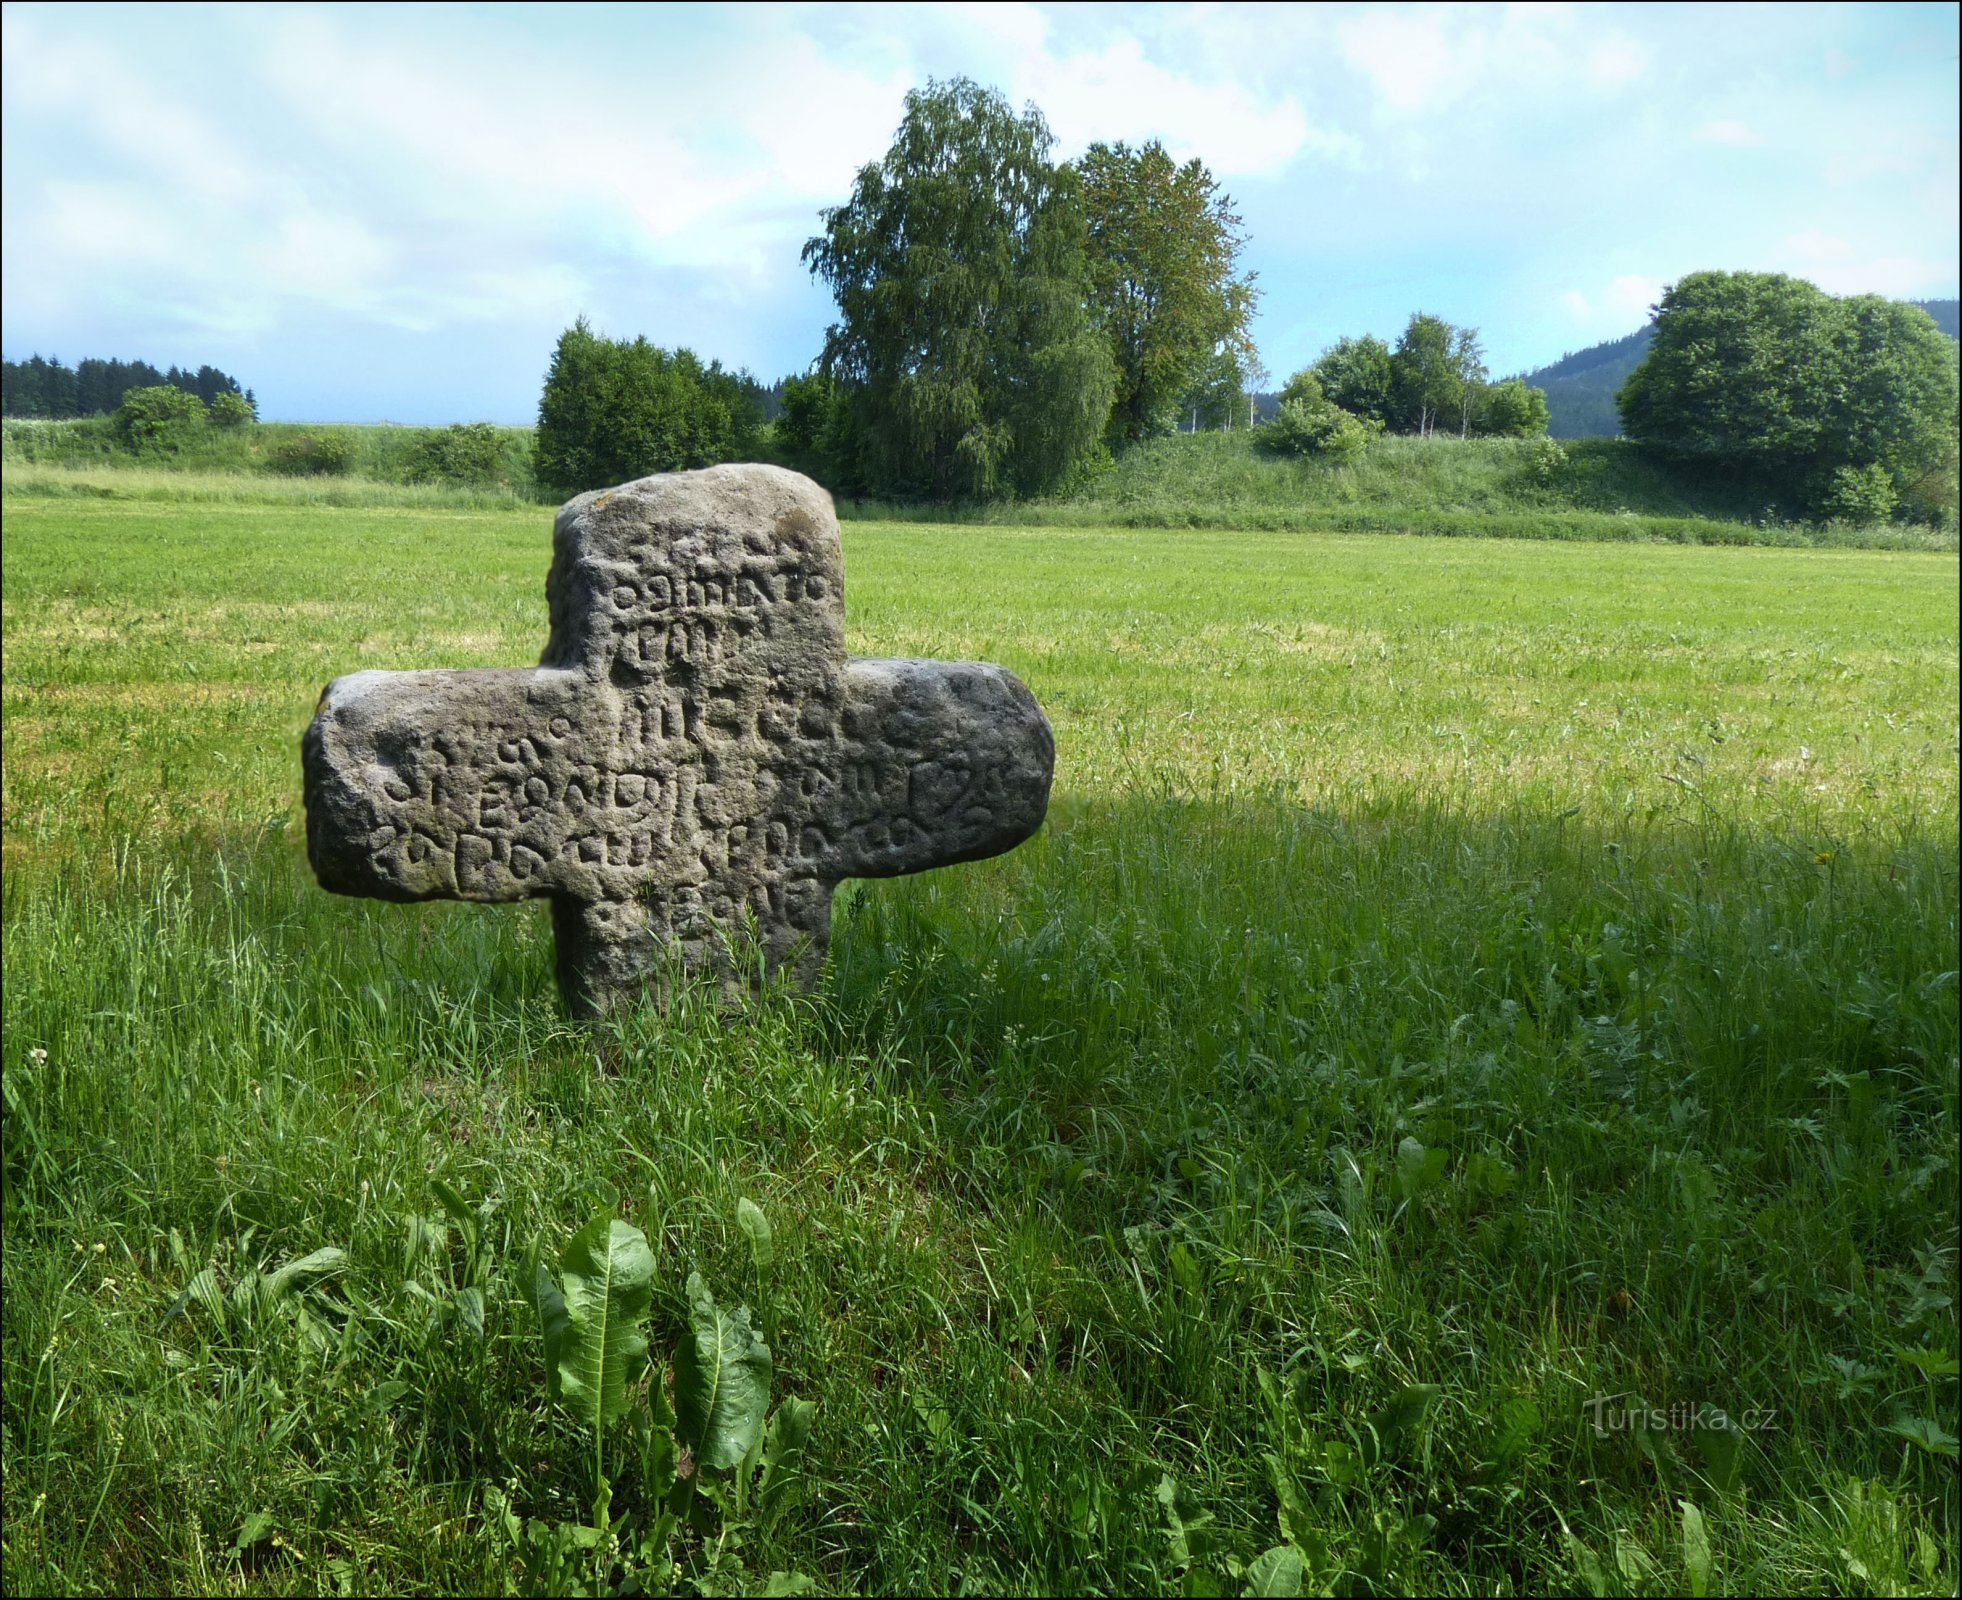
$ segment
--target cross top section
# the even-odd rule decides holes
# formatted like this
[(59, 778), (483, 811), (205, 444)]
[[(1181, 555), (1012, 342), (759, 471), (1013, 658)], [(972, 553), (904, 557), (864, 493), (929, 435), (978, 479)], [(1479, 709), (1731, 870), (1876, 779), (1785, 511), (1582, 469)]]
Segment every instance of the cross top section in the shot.
[(547, 591), (551, 630), (538, 668), (356, 673), (330, 682), (303, 743), (310, 862), (323, 888), (382, 899), (552, 900), (561, 989), (574, 1014), (592, 1015), (663, 991), (670, 970), (716, 976), (728, 998), (786, 965), (801, 984), (814, 982), (828, 941), (832, 893), (842, 878), (891, 876), (1001, 853), (1028, 838), (1043, 821), (1053, 770), (1053, 736), (1036, 700), (1011, 672), (985, 663), (849, 658), (844, 647), (842, 558), (830, 497), (806, 477), (768, 466), (728, 466), (650, 478), (572, 500), (558, 514)]

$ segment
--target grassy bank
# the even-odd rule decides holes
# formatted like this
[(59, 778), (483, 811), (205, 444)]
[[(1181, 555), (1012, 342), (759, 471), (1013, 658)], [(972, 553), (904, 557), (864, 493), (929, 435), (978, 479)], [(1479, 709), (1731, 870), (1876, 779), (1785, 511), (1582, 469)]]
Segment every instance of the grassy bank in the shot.
[[(1315, 1592), (1953, 1592), (1956, 1581), (1957, 563), (1948, 556), (855, 523), (845, 533), (852, 648), (1002, 660), (1027, 678), (1057, 724), (1057, 800), (1042, 835), (1012, 856), (844, 894), (824, 992), (734, 1020), (687, 1008), (589, 1032), (559, 1019), (542, 909), (342, 902), (311, 887), (299, 838), (297, 737), (327, 676), (359, 667), (510, 664), (537, 655), (550, 517), (538, 507), (263, 505), (32, 496), (7, 501), (4, 663), (5, 1213), (0, 1486), (7, 1591), (504, 1591), (517, 1572), (492, 1496), (553, 1524), (584, 1518), (592, 1453), (547, 1400), (522, 1254), (557, 1247), (608, 1184), (656, 1251), (655, 1350), (680, 1333), (686, 1273), (755, 1308), (777, 1357), (777, 1389), (819, 1406), (803, 1483), (772, 1521), (732, 1509), (677, 1545), (690, 1585), (731, 1590), (795, 1569), (835, 1592), (1189, 1592), (1291, 1536)], [(346, 1256), (315, 1288), (280, 1296), (258, 1274), (331, 1246)], [(775, 1265), (760, 1271), (734, 1218), (746, 1197), (774, 1224)], [(438, 1178), (483, 1214), (468, 1234), (443, 1212)], [(647, 1510), (623, 1466), (615, 1513)]]
[[(1952, 517), (1942, 526), (1896, 523), (1821, 526), (1804, 522), (1748, 484), (1666, 465), (1621, 440), (1540, 441), (1380, 438), (1354, 463), (1268, 458), (1255, 451), (1245, 430), (1147, 440), (1066, 495), (1032, 501), (940, 508), (841, 499), (840, 515), (853, 520), (930, 520), (1004, 526), (1169, 528), (1752, 546), (1948, 550), (1959, 547)], [(285, 423), (193, 434), (181, 452), (130, 454), (101, 421), (5, 424), (6, 492), (17, 498), (117, 498), (365, 506), (472, 506), (559, 501), (531, 476), (531, 429), (500, 429), (500, 468), (494, 477), (462, 483), (405, 482), (431, 429), (385, 427), (332, 429), (350, 441), (344, 472), (301, 476), (281, 470), (282, 451), (323, 431)]]
[[(1244, 431), (1166, 437), (1142, 442), (1069, 494), (1035, 502), (971, 508), (958, 519), (1009, 525), (1199, 528), (1628, 542), (1955, 550), (1955, 529), (1903, 524), (1821, 526), (1805, 522), (1748, 484), (1664, 464), (1624, 440), (1604, 439), (1569, 441), (1380, 437), (1354, 462), (1263, 456)], [(909, 516), (907, 509), (845, 505), (845, 514)]]
[(461, 483), (417, 483), (426, 445), (444, 430), (391, 424), (257, 423), (233, 428), (199, 425), (178, 429), (157, 443), (135, 449), (120, 436), (109, 417), (57, 421), (9, 419), (0, 424), (0, 458), (6, 467), (9, 494), (50, 492), (56, 484), (93, 481), (114, 489), (124, 473), (152, 483), (182, 475), (206, 479), (299, 479), (339, 485), (354, 483), (407, 488), (452, 488), (532, 499), (540, 498), (532, 473), (533, 428), (496, 428), (496, 459), (483, 474)]

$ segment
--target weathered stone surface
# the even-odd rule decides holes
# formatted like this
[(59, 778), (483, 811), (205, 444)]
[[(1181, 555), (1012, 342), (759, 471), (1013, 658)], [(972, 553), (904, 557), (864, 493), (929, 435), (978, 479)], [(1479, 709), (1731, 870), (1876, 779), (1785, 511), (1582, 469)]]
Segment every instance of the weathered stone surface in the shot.
[(356, 673), (331, 682), (303, 742), (309, 854), (319, 882), (333, 892), (395, 900), (552, 898), (561, 988), (572, 1011), (586, 1016), (663, 993), (672, 973), (714, 974), (730, 998), (785, 965), (807, 986), (823, 962), (834, 886), (843, 878), (892, 876), (1002, 853), (1031, 836), (1044, 818), (1053, 769), (1052, 731), (1032, 695), (1013, 674), (994, 664), (848, 658), (844, 645), (842, 561), (830, 498), (811, 480), (774, 467), (729, 466), (646, 479), (570, 501), (558, 515), (547, 591), (551, 632), (538, 668)]

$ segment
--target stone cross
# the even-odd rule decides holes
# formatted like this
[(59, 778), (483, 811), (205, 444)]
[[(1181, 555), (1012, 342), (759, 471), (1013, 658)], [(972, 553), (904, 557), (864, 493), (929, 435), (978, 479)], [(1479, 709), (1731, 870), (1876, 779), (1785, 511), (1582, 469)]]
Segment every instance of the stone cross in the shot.
[(548, 584), (549, 636), (538, 668), (353, 673), (330, 682), (303, 743), (309, 857), (320, 884), (333, 892), (401, 901), (552, 899), (560, 987), (572, 1012), (589, 1016), (665, 994), (672, 975), (713, 976), (729, 1000), (783, 968), (808, 987), (823, 963), (834, 887), (845, 877), (887, 877), (999, 854), (1031, 836), (1044, 818), (1053, 770), (1052, 730), (1029, 690), (1007, 669), (983, 663), (847, 657), (844, 640), (840, 541), (830, 497), (811, 480), (773, 466), (726, 466), (650, 478), (573, 499), (558, 513)]

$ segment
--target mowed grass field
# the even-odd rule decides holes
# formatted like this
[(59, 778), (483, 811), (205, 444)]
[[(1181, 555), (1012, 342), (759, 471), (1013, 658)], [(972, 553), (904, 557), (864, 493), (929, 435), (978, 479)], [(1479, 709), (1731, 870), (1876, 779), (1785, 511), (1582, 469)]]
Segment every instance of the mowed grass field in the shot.
[[(519, 1580), (496, 1500), (550, 1523), (586, 1519), (592, 1449), (547, 1398), (524, 1252), (557, 1250), (608, 1193), (655, 1248), (654, 1352), (680, 1336), (687, 1274), (752, 1307), (776, 1357), (776, 1391), (818, 1406), (801, 1486), (766, 1517), (737, 1507), (677, 1544), (684, 1586), (731, 1592), (798, 1571), (832, 1592), (1243, 1592), (1259, 1553), (1291, 1541), (1309, 1592), (1954, 1592), (1957, 1581), (1957, 572), (1951, 554), (848, 523), (846, 617), (855, 651), (995, 659), (1027, 679), (1057, 727), (1057, 792), (1044, 832), (1010, 857), (842, 893), (825, 989), (730, 1017), (696, 1003), (591, 1030), (560, 1017), (545, 908), (353, 903), (314, 889), (304, 863), (297, 740), (328, 677), (359, 668), (524, 664), (543, 644), (548, 510), (59, 499), (8, 499), (4, 567), (4, 1585), (8, 1591), (501, 1592)], [(251, 1283), (328, 1246), (345, 1264), (297, 1294)], [(735, 1219), (747, 1198), (771, 1221), (775, 1260), (760, 1267)], [(645, 1513), (620, 1440), (614, 1515)], [(483, 1218), (468, 1233), (447, 1218), (438, 1180)]]

